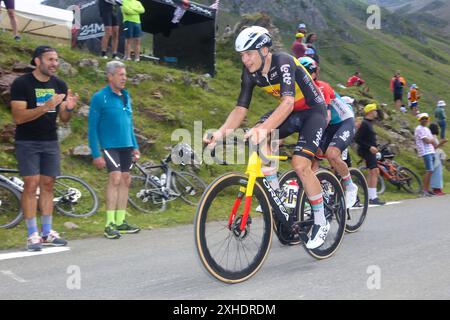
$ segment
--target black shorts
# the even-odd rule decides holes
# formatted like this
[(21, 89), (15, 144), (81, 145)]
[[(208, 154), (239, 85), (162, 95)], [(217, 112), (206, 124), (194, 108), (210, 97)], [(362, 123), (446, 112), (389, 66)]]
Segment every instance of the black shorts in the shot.
[(369, 151), (371, 150), (363, 149), (358, 149), (358, 155), (362, 157), (365, 160), (367, 168), (369, 169), (373, 169), (377, 168), (377, 162), (376, 155)]
[(403, 100), (403, 93), (394, 93), (394, 102), (398, 100)]
[(28, 141), (16, 140), (15, 146), (17, 159), (19, 170), (21, 176), (30, 176), (43, 175), (53, 177), (60, 175), (60, 150), (58, 141)]
[(120, 24), (121, 19), (120, 10), (118, 9), (112, 9), (110, 10), (103, 10), (105, 11), (101, 12), (101, 16), (103, 21), (104, 26), (107, 27), (119, 26)]
[(337, 147), (342, 153), (352, 142), (355, 134), (355, 125), (354, 118), (349, 118), (340, 123), (332, 125), (329, 125), (326, 129), (320, 145), (320, 148), (324, 154), (329, 146)]
[(103, 150), (104, 156), (106, 163), (108, 173), (115, 171), (125, 172), (129, 172), (133, 164), (132, 160), (133, 156), (132, 152), (133, 150), (132, 146), (127, 148), (117, 148), (107, 149)]
[[(286, 120), (277, 128), (279, 131), (279, 138), (283, 139), (295, 133), (299, 134), (297, 143), (294, 149), (294, 155), (301, 156), (312, 160), (319, 146), (326, 127), (326, 109), (307, 109), (309, 110), (292, 112)], [(263, 116), (258, 122), (259, 123), (265, 122), (273, 112), (273, 110)]]

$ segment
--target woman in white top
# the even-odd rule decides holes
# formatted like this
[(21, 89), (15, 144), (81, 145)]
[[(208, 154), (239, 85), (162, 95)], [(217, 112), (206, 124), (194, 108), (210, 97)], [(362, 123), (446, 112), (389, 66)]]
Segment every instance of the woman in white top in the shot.
[(448, 141), (444, 139), (439, 141), (438, 137), (439, 133), (439, 128), (437, 124), (431, 123), (429, 128), (434, 137), (435, 141), (437, 145), (435, 154), (434, 165), (434, 170), (430, 182), (430, 187), (432, 188), (432, 192), (436, 195), (442, 195), (446, 194), (442, 191), (443, 187), (443, 162), (445, 159), (445, 153), (440, 147)]

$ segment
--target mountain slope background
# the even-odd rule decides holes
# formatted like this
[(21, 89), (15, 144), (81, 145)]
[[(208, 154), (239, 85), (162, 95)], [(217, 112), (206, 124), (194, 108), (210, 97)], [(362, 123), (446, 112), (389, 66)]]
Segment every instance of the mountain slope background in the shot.
[[(406, 129), (411, 132), (417, 123), (412, 115), (400, 115), (393, 111), (392, 97), (389, 88), (389, 81), (395, 71), (400, 70), (409, 83), (418, 83), (424, 95), (420, 105), (423, 111), (432, 112), (436, 101), (440, 99), (450, 101), (449, 89), (450, 59), (450, 40), (430, 29), (417, 29), (413, 21), (396, 15), (387, 10), (382, 10), (382, 30), (368, 30), (366, 26), (367, 14), (367, 3), (354, 0), (315, 0), (271, 1), (230, 0), (221, 2), (218, 23), (219, 32), (217, 46), (217, 75), (212, 80), (190, 72), (148, 63), (127, 63), (130, 79), (139, 74), (147, 74), (152, 78), (137, 84), (129, 83), (128, 87), (133, 98), (135, 122), (140, 133), (153, 141), (153, 145), (143, 154), (144, 160), (160, 161), (175, 142), (170, 138), (175, 129), (184, 128), (194, 133), (194, 121), (203, 120), (203, 130), (219, 127), (235, 104), (240, 87), (239, 80), (242, 66), (233, 48), (234, 37), (223, 38), (222, 31), (227, 24), (234, 26), (241, 20), (269, 22), (277, 32), (277, 40), (289, 53), (298, 22), (305, 21), (310, 31), (319, 33), (318, 47), (321, 58), (321, 77), (333, 85), (346, 82), (347, 78), (357, 70), (361, 71), (370, 88), (369, 94), (359, 92), (357, 88), (337, 89), (341, 94), (348, 94), (356, 98), (361, 107), (368, 102), (386, 103), (387, 124), (394, 130)], [(12, 41), (9, 33), (2, 33), (0, 37), (0, 68), (9, 72), (17, 62), (27, 63), (34, 47), (43, 43), (48, 43), (58, 48), (60, 56), (77, 70), (76, 74), (62, 77), (74, 91), (80, 93), (81, 105), (89, 104), (90, 96), (105, 84), (104, 69), (106, 62), (85, 52), (74, 51), (53, 39), (44, 39), (25, 35), (20, 43)], [(106, 174), (96, 171), (88, 159), (72, 156), (70, 150), (78, 145), (87, 143), (86, 118), (76, 112), (70, 126), (72, 133), (61, 143), (63, 155), (62, 167), (64, 173), (80, 176), (92, 184), (97, 191), (103, 204), (103, 189), (106, 182)], [(145, 215), (130, 208), (130, 221), (148, 229), (192, 222), (195, 208), (177, 201), (171, 203), (168, 210), (162, 213)], [(64, 231), (69, 239), (103, 234), (104, 208), (100, 207), (99, 213), (86, 219), (71, 219), (57, 216), (55, 220), (57, 230), (64, 230), (63, 223), (70, 220), (79, 225), (80, 229)], [(406, 150), (397, 136), (393, 135), (387, 127), (378, 127), (380, 140), (395, 143), (400, 151), (398, 161), (409, 166), (419, 174), (423, 174), (423, 163), (411, 150)], [(251, 126), (260, 115), (277, 106), (277, 100), (267, 96), (260, 90), (255, 90), (249, 116), (245, 126)], [(20, 227), (10, 230), (0, 230), (0, 248), (23, 246), (24, 223)], [(230, 166), (203, 166), (199, 174), (208, 182), (223, 172), (243, 169), (242, 165)], [(3, 141), (0, 145), (0, 166), (13, 167), (17, 164), (14, 155), (9, 151), (13, 141)], [(0, 99), (0, 130), (12, 122), (8, 104)], [(390, 188), (384, 199), (391, 200), (415, 197)], [(99, 68), (80, 67), (78, 63), (82, 58), (99, 59)], [(450, 192), (450, 174), (446, 171), (446, 191)], [(445, 149), (450, 156), (450, 147), (446, 145)], [(284, 163), (282, 169), (286, 169), (290, 166)], [(355, 163), (358, 159), (353, 152)]]
[(382, 6), (394, 13), (398, 15), (413, 19), (424, 28), (432, 28), (436, 33), (440, 33), (450, 38), (450, 23), (449, 19), (450, 15), (450, 2), (445, 0), (368, 0), (368, 2)]

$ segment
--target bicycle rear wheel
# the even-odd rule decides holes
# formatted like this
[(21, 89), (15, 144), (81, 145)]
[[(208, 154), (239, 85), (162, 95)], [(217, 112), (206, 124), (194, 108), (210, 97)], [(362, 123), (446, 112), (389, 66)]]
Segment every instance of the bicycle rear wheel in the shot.
[(166, 200), (164, 196), (160, 187), (155, 185), (151, 180), (141, 176), (135, 176), (131, 176), (131, 181), (129, 191), (129, 195), (128, 200), (131, 205), (140, 211), (147, 213), (163, 212), (166, 208)]
[(55, 180), (54, 189), (54, 205), (59, 212), (67, 216), (74, 217), (87, 217), (96, 213), (99, 205), (99, 201), (96, 193), (90, 185), (80, 178), (72, 176), (57, 176)]
[(356, 202), (352, 208), (347, 209), (346, 232), (353, 233), (360, 229), (365, 219), (367, 214), (369, 201), (367, 181), (361, 171), (355, 168), (349, 168), (350, 174), (353, 182), (358, 188), (358, 193)]
[[(346, 207), (344, 194), (340, 183), (334, 174), (326, 170), (318, 170), (316, 175), (320, 182), (322, 189), (325, 213), (326, 218), (330, 224), (330, 231), (329, 231), (325, 241), (321, 246), (315, 249), (308, 249), (304, 247), (309, 254), (317, 259), (324, 259), (329, 257), (336, 252), (344, 236), (346, 224)], [(303, 221), (314, 219), (312, 211), (306, 193), (302, 193), (302, 199), (300, 199), (300, 220)], [(308, 230), (308, 236), (309, 234), (311, 230)]]
[(206, 187), (206, 185), (201, 178), (194, 174), (187, 172), (173, 171), (172, 185), (174, 189), (186, 203), (193, 205), (197, 204)]
[(402, 181), (401, 185), (406, 191), (410, 193), (417, 194), (421, 192), (422, 190), (422, 182), (418, 175), (410, 169), (406, 167), (401, 166), (398, 169), (398, 171), (397, 175), (401, 182)]
[[(273, 221), (268, 198), (259, 182), (255, 184), (249, 216), (244, 231), (240, 230), (244, 208), (245, 196), (240, 192), (246, 187), (248, 177), (240, 173), (228, 173), (214, 180), (206, 189), (198, 205), (194, 222), (195, 232), (195, 243), (201, 261), (210, 275), (219, 280), (228, 283), (237, 283), (247, 280), (259, 270), (268, 255), (272, 238), (272, 225)], [(230, 215), (233, 209), (237, 209), (235, 218), (230, 222)], [(262, 212), (255, 211), (259, 204)]]
[(23, 218), (23, 213), (21, 207), (21, 196), (19, 192), (11, 186), (5, 183), (0, 182), (0, 228), (12, 228), (16, 226)]

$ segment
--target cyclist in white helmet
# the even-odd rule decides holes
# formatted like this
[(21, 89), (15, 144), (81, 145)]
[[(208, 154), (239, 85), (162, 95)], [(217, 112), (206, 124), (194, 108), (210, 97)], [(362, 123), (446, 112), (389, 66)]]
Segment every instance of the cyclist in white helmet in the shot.
[[(257, 26), (253, 26), (243, 30), (238, 36), (235, 43), (235, 48), (240, 54), (244, 65), (241, 78), (241, 90), (236, 106), (220, 129), (216, 131), (210, 139), (205, 137), (205, 142), (212, 145), (217, 140), (222, 140), (227, 130), (239, 128), (248, 112), (253, 90), (255, 86), (262, 88), (266, 93), (279, 98), (281, 102), (277, 108), (265, 114), (246, 136), (254, 143), (261, 143), (272, 130), (278, 129), (280, 138), (282, 139), (295, 133), (299, 134), (292, 161), (292, 165), (303, 185), (314, 213), (314, 223), (310, 239), (306, 245), (308, 249), (315, 249), (323, 244), (331, 224), (325, 219), (322, 191), (320, 183), (311, 168), (312, 160), (320, 142), (326, 126), (326, 105), (322, 96), (308, 73), (300, 64), (297, 59), (286, 53), (271, 53), (272, 38), (267, 29)], [(276, 180), (276, 170), (263, 172), (269, 181)]]

